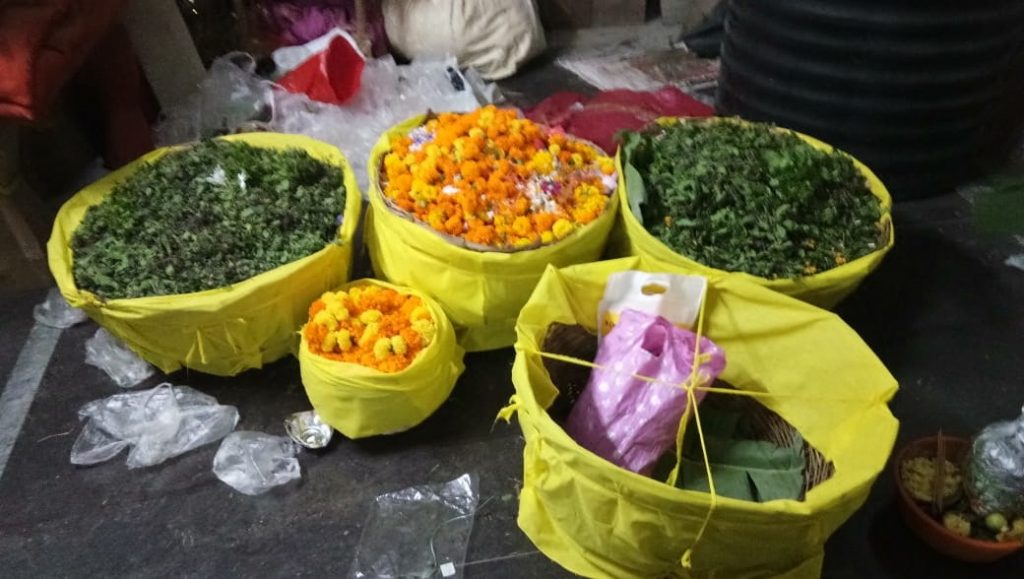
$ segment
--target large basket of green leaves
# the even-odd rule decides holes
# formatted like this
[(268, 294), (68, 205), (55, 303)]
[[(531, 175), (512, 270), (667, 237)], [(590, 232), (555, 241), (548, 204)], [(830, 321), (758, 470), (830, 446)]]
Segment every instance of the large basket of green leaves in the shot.
[(881, 262), (894, 243), (890, 194), (871, 170), (852, 157), (810, 137), (785, 129), (733, 119), (682, 119), (666, 118), (641, 131), (626, 134), (617, 157), (622, 218), (611, 245), (615, 256), (642, 255), (705, 275), (734, 273), (756, 283), (829, 309), (853, 291)]
[(232, 375), (273, 361), (293, 351), (309, 304), (324, 292), (347, 281), (352, 258), (352, 240), (358, 223), (361, 199), (355, 177), (341, 153), (334, 147), (302, 136), (256, 133), (157, 150), (80, 191), (59, 210), (48, 246), (50, 268), (64, 297), (165, 373), (184, 367), (219, 375)]

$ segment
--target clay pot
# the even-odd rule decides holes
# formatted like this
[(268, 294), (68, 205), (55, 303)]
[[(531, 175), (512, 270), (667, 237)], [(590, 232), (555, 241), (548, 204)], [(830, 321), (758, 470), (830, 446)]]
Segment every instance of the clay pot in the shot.
[[(993, 542), (964, 537), (951, 532), (928, 513), (928, 506), (916, 501), (904, 487), (900, 474), (900, 466), (906, 460), (919, 457), (935, 457), (937, 452), (937, 437), (926, 437), (908, 443), (895, 456), (892, 469), (899, 495), (898, 500), (900, 509), (907, 524), (920, 538), (935, 550), (949, 557), (968, 562), (992, 562), (1021, 550), (1024, 544), (1016, 541), (1008, 542)], [(962, 464), (971, 443), (966, 439), (954, 437), (944, 437), (946, 450), (946, 458), (956, 464)]]

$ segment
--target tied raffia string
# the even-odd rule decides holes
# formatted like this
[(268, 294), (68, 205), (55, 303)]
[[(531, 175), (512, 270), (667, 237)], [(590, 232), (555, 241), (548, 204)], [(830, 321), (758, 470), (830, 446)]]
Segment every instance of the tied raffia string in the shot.
[[(798, 398), (807, 399), (806, 395), (798, 394), (783, 394), (702, 386), (698, 386), (700, 366), (709, 361), (710, 356), (700, 352), (700, 343), (703, 336), (705, 312), (705, 289), (700, 301), (692, 366), (688, 378), (680, 384), (637, 374), (630, 374), (633, 378), (657, 385), (683, 389), (687, 395), (688, 404), (680, 421), (676, 439), (676, 463), (666, 483), (675, 486), (682, 460), (682, 450), (686, 427), (692, 412), (695, 422), (709, 489), (710, 500), (708, 510), (693, 541), (683, 554), (681, 564), (686, 569), (691, 569), (693, 552), (703, 538), (714, 512), (718, 505), (718, 497), (712, 475), (710, 461), (704, 436), (695, 392), (711, 392), (729, 395), (757, 398)], [(532, 348), (524, 348), (523, 352), (549, 359), (596, 369), (606, 369), (606, 366), (570, 356), (545, 352)], [(499, 413), (498, 419), (509, 420), (517, 405), (517, 397), (513, 396), (511, 404)], [(853, 398), (814, 398), (818, 400), (840, 402), (845, 401), (859, 401)]]

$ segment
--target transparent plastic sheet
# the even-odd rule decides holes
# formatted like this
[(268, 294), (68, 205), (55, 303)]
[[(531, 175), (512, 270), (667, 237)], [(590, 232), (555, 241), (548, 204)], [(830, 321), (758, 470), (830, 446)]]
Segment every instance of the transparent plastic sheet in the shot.
[(232, 132), (248, 122), (269, 121), (273, 105), (272, 83), (255, 76), (256, 60), (248, 53), (234, 52), (215, 59), (197, 91), (182, 103), (167, 112), (165, 118), (155, 129), (156, 141), (161, 146), (188, 142)]
[(965, 486), (971, 500), (972, 509), (979, 514), (1001, 513), (1006, 516), (1024, 516), (1024, 407), (1021, 416), (1015, 420), (994, 423), (984, 428), (973, 440), (967, 462)]
[(279, 132), (305, 135), (333, 145), (340, 149), (352, 165), (362, 190), (368, 186), (366, 164), (370, 151), (382, 133), (393, 125), (427, 111), (464, 112), (503, 97), (494, 84), (485, 82), (476, 71), (460, 72), (455, 59), (418, 61), (400, 67), (390, 55), (367, 61), (361, 78), (359, 92), (341, 107), (311, 100), (306, 95), (291, 93), (256, 75), (253, 57), (244, 53), (233, 53), (215, 60), (198, 90), (183, 104), (171, 110), (157, 128), (157, 141), (161, 146), (182, 143), (245, 129), (254, 126)]
[(275, 436), (253, 431), (240, 431), (229, 434), (222, 442), (213, 460), (213, 472), (223, 482), (241, 493), (252, 496), (262, 494), (273, 488), (301, 477), (300, 466), (296, 456), (301, 449), (287, 437)]
[(472, 474), (466, 474), (445, 484), (417, 486), (378, 496), (373, 509), (366, 523), (348, 577), (356, 579), (383, 578), (404, 578), (461, 577), (467, 548), (479, 499), (477, 477)]
[(51, 288), (45, 300), (34, 307), (33, 314), (36, 322), (49, 327), (65, 329), (86, 321), (88, 318), (85, 312), (68, 304), (58, 288)]
[(372, 148), (382, 133), (395, 124), (428, 111), (462, 112), (475, 109), (481, 104), (474, 92), (487, 93), (486, 86), (472, 83), (459, 72), (454, 60), (416, 62), (399, 67), (391, 56), (368, 60), (362, 75), (360, 91), (342, 107), (312, 101), (304, 95), (274, 90), (275, 107), (272, 128), (280, 132), (304, 134), (338, 147), (351, 162), (363, 191), (368, 187), (366, 162)]
[(86, 353), (85, 362), (102, 370), (121, 388), (130, 388), (147, 379), (155, 373), (155, 368), (129, 349), (125, 345), (106, 330), (101, 328), (85, 343)]
[(71, 450), (71, 464), (92, 465), (112, 459), (126, 448), (130, 448), (127, 460), (129, 469), (156, 465), (188, 451), (221, 439), (233, 430), (238, 420), (238, 410), (233, 406), (219, 405), (216, 399), (186, 386), (173, 386), (167, 382), (152, 389), (120, 394), (88, 403), (79, 410), (79, 417), (86, 423)]

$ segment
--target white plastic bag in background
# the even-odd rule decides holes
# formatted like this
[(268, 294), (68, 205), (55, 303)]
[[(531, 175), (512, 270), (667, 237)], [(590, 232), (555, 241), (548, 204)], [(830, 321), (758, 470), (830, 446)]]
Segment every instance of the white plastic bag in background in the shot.
[(300, 466), (296, 455), (299, 451), (299, 447), (287, 437), (275, 436), (253, 431), (240, 431), (229, 434), (222, 442), (214, 459), (213, 472), (221, 481), (242, 493), (248, 495), (257, 495), (265, 493), (274, 487), (301, 478)]
[(392, 47), (411, 60), (452, 55), (456, 57), (460, 67), (477, 69), (484, 78), (496, 80), (512, 76), (526, 61), (546, 50), (546, 40), (534, 0), (504, 0), (497, 2), (490, 0), (384, 0), (382, 7), (386, 30)]
[(65, 329), (83, 322), (89, 318), (81, 309), (70, 306), (57, 288), (51, 288), (45, 300), (34, 307), (33, 314), (37, 323), (54, 328)]
[(233, 406), (219, 405), (216, 399), (186, 386), (173, 386), (167, 382), (149, 390), (118, 394), (88, 403), (79, 410), (79, 417), (85, 424), (71, 451), (70, 463), (78, 465), (91, 465), (109, 460), (126, 448), (130, 448), (127, 460), (128, 468), (152, 466), (196, 448), (223, 438), (234, 429), (239, 417), (237, 409)]
[(156, 369), (129, 349), (119, 340), (101, 327), (86, 343), (86, 363), (102, 370), (121, 388), (130, 388), (145, 380), (154, 374)]
[(674, 325), (687, 329), (693, 329), (700, 310), (700, 305), (707, 287), (707, 279), (703, 277), (662, 273), (651, 273), (639, 271), (625, 271), (612, 274), (608, 278), (603, 296), (598, 307), (598, 319), (601, 324), (600, 338), (610, 332), (621, 313), (628, 308), (654, 316), (661, 316)]

